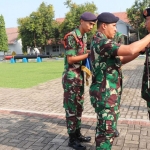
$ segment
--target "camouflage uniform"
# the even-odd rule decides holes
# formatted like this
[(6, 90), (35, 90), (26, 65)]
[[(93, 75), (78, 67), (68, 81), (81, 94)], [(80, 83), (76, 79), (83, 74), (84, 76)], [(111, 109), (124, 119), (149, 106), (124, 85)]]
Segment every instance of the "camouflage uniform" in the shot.
[(75, 133), (76, 129), (79, 129), (81, 125), (81, 118), (83, 110), (84, 96), (84, 80), (83, 71), (81, 71), (81, 69), (82, 61), (73, 64), (69, 64), (67, 60), (67, 55), (74, 56), (80, 55), (85, 53), (86, 52), (87, 42), (87, 37), (85, 33), (83, 37), (82, 36), (80, 31), (77, 27), (75, 30), (70, 33), (73, 34), (77, 37), (81, 44), (77, 43), (74, 36), (73, 35), (69, 35), (65, 41), (66, 46), (65, 51), (64, 66), (64, 70), (62, 79), (62, 83), (64, 91), (64, 98), (63, 105), (65, 109), (66, 115), (66, 120), (68, 132), (68, 134), (73, 133)]
[[(141, 96), (145, 101), (146, 99), (148, 112), (149, 116), (149, 120), (150, 118), (150, 49), (148, 46), (146, 49), (146, 59), (144, 65), (144, 69), (142, 83)], [(143, 11), (143, 16), (145, 19), (150, 16), (150, 8), (148, 8)]]
[[(116, 32), (115, 36), (113, 40), (114, 41), (117, 43), (121, 44), (125, 44), (125, 42), (123, 34), (119, 32)], [(118, 113), (117, 116), (117, 120), (118, 120), (120, 113)], [(123, 78), (122, 74), (121, 75)], [(120, 68), (121, 70), (121, 67)], [(122, 88), (121, 87), (121, 89), (122, 89)], [(122, 94), (122, 91), (121, 92)], [(120, 107), (119, 106), (119, 108), (120, 108)]]
[(117, 50), (119, 49), (120, 45), (113, 41), (106, 38), (106, 36), (99, 32), (97, 32), (95, 36), (93, 38), (91, 44), (91, 56), (92, 70), (93, 74), (92, 83), (90, 87), (90, 98), (92, 106), (95, 108), (95, 112), (97, 113), (97, 120), (98, 120), (96, 128), (96, 138), (95, 136), (96, 144), (96, 149), (99, 150), (110, 150), (114, 139), (114, 132), (116, 128), (118, 113), (119, 115), (119, 108), (121, 96), (122, 88), (122, 75), (120, 67), (121, 67), (121, 62), (119, 58), (117, 56)]
[(113, 39), (116, 43), (125, 44), (125, 42), (123, 34), (119, 32), (116, 32), (114, 39)]
[(146, 48), (146, 59), (144, 65), (144, 70), (143, 74), (142, 85), (141, 94), (143, 99), (146, 100), (147, 104), (148, 113), (149, 115), (149, 120), (150, 118), (150, 86), (149, 82), (150, 83), (149, 79), (150, 77), (149, 72), (150, 74), (150, 48)]

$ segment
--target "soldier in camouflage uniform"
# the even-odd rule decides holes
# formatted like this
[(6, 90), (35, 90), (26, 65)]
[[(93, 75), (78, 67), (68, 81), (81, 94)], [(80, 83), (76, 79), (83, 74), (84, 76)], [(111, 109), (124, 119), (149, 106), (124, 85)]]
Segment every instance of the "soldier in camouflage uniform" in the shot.
[[(124, 35), (122, 33), (118, 32), (117, 31), (113, 39), (113, 41), (114, 41), (119, 44), (125, 44), (124, 37)], [(116, 127), (115, 133), (115, 137), (119, 137), (119, 133)], [(118, 109), (117, 117), (117, 121), (118, 119), (120, 114)], [(121, 73), (121, 77), (122, 79), (122, 75)], [(121, 67), (120, 68), (121, 70)], [(122, 90), (122, 87), (121, 88)], [(120, 103), (120, 102), (119, 101), (119, 103)]]
[(118, 32), (117, 31), (113, 40), (117, 43), (121, 44), (125, 44), (124, 35), (122, 33)]
[(65, 54), (64, 63), (64, 70), (62, 79), (62, 83), (64, 91), (64, 102), (63, 102), (66, 113), (66, 120), (67, 128), (69, 136), (69, 141), (68, 146), (69, 146), (77, 150), (85, 150), (86, 148), (85, 146), (81, 145), (80, 141), (81, 142), (89, 142), (91, 139), (91, 137), (86, 137), (82, 135), (80, 131), (81, 127), (81, 118), (83, 109), (84, 97), (84, 79), (83, 72), (81, 69), (82, 61), (86, 59), (89, 55), (90, 50), (87, 50), (87, 39), (86, 32), (89, 32), (94, 26), (97, 19), (97, 17), (93, 14), (89, 12), (86, 12), (81, 15), (80, 20), (80, 26), (69, 33), (64, 37)]
[(127, 63), (136, 58), (139, 54), (150, 41), (150, 34), (141, 40), (131, 44), (127, 45), (119, 44), (113, 41), (114, 36), (116, 32), (116, 23), (119, 19), (119, 18), (110, 13), (106, 12), (98, 15), (97, 20), (98, 18), (97, 25), (97, 31), (93, 38), (91, 42), (91, 63), (93, 76), (92, 79), (92, 83), (90, 87), (90, 98), (92, 106), (94, 107), (97, 114), (97, 122), (95, 139), (96, 143), (96, 150), (111, 150), (112, 144), (115, 136), (115, 132), (117, 123), (117, 119), (119, 112), (120, 102), (122, 90), (122, 74), (120, 69), (121, 65)]
[[(143, 99), (146, 100), (147, 104), (147, 108), (149, 117), (150, 120), (150, 45), (147, 45), (146, 50), (146, 59), (144, 65), (144, 70), (143, 74), (142, 85), (141, 94)], [(143, 16), (145, 19), (145, 26), (149, 34), (150, 32), (150, 8), (147, 8), (145, 11), (144, 9)]]

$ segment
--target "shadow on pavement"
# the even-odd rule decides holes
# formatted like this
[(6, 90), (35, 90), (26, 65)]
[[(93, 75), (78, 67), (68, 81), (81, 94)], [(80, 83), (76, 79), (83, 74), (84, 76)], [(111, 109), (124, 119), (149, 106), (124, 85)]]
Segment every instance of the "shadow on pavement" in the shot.
[[(16, 150), (56, 150), (70, 150), (72, 149), (67, 146), (68, 142), (68, 136), (67, 134), (65, 120), (60, 118), (47, 116), (32, 116), (31, 114), (25, 115), (17, 115), (16, 112), (11, 112), (8, 114), (0, 114), (0, 150), (7, 150), (11, 149)], [(91, 125), (84, 125), (83, 123), (83, 134), (89, 134), (93, 136), (92, 141), (91, 143), (86, 143), (87, 149), (91, 150), (95, 147), (93, 145), (94, 143), (94, 137), (95, 131), (94, 131), (90, 129)]]

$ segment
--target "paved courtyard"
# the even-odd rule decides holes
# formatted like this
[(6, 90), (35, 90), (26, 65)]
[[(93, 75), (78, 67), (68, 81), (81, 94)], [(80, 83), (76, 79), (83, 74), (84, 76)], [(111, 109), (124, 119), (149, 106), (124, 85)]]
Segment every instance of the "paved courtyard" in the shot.
[[(67, 145), (68, 141), (68, 137), (65, 125), (64, 110), (62, 106), (63, 92), (61, 82), (61, 78), (54, 80), (43, 83), (31, 88), (25, 89), (0, 88), (0, 150), (72, 150)], [(120, 109), (121, 115), (118, 122), (118, 129), (120, 133), (119, 137), (115, 139), (112, 150), (150, 150), (150, 123), (148, 119), (147, 110), (145, 101), (141, 97), (141, 91), (140, 93), (141, 86), (144, 58), (138, 58), (122, 67), (124, 79), (123, 86), (124, 87), (121, 102), (121, 107)], [(84, 143), (87, 147), (88, 150), (94, 150), (95, 148), (94, 138), (95, 134), (96, 115), (92, 106), (91, 107), (88, 91), (90, 87), (86, 86), (85, 95), (85, 99), (83, 116), (82, 121), (82, 133), (86, 135), (91, 135), (93, 140), (89, 143)]]

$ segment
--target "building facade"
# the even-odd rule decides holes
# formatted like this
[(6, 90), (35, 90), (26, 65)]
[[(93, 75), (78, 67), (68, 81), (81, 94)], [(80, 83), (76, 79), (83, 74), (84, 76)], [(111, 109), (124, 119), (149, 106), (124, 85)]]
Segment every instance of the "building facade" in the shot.
[[(6, 28), (7, 38), (8, 36), (8, 42), (9, 48), (7, 53), (5, 53), (6, 54), (11, 55), (13, 51), (14, 52), (17, 54), (23, 54), (22, 49), (22, 44), (21, 39), (18, 39), (18, 34), (19, 36), (18, 29), (19, 28)], [(117, 31), (122, 33), (124, 35), (125, 39), (125, 43), (128, 44), (130, 43), (130, 33), (132, 29), (132, 28), (129, 24), (129, 20), (128, 20), (126, 12), (119, 12), (115, 13), (112, 13), (116, 16), (120, 18), (120, 19), (117, 23)], [(63, 43), (63, 39), (60, 40), (60, 41), (55, 44), (53, 44), (52, 40), (48, 40), (47, 44), (45, 48), (46, 49), (42, 51), (42, 54), (44, 54), (52, 56), (63, 56), (65, 51), (64, 48)], [(57, 18), (56, 21), (59, 21), (57, 22), (62, 23), (64, 20), (64, 18)], [(3, 57), (3, 55), (4, 57), (4, 52), (0, 52), (0, 56)]]
[[(112, 13), (116, 16), (120, 18), (120, 19), (117, 23), (117, 31), (123, 34), (125, 39), (125, 44), (129, 44), (130, 42), (130, 32), (132, 28), (129, 24), (129, 19), (128, 21), (126, 12), (118, 12), (116, 13)], [(55, 45), (52, 44), (52, 42), (48, 42), (48, 46), (47, 44), (45, 51), (45, 54), (54, 56), (58, 56), (64, 54), (65, 50), (64, 49), (63, 42), (61, 42)], [(56, 20), (60, 23), (64, 21), (64, 18), (57, 18)]]

